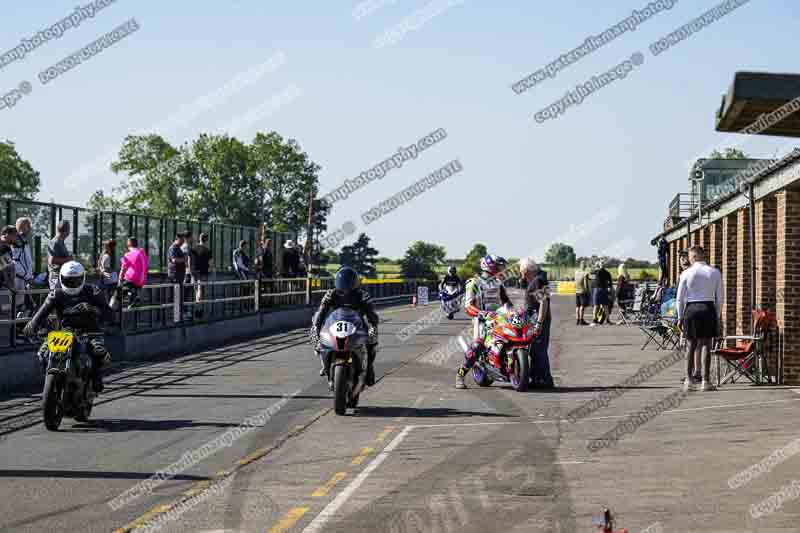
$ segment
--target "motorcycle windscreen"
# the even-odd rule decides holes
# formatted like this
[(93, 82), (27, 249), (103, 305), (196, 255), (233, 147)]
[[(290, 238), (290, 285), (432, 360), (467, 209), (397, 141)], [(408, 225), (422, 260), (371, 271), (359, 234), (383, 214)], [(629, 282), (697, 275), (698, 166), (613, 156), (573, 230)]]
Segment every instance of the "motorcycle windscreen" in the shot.
[(330, 334), (330, 328), (340, 322), (346, 322), (354, 325), (356, 329), (355, 333), (349, 337), (348, 346), (357, 346), (365, 343), (368, 333), (367, 326), (360, 316), (355, 310), (347, 308), (338, 308), (331, 313), (324, 321), (321, 331), (321, 339), (323, 347), (329, 350), (339, 350), (337, 339)]

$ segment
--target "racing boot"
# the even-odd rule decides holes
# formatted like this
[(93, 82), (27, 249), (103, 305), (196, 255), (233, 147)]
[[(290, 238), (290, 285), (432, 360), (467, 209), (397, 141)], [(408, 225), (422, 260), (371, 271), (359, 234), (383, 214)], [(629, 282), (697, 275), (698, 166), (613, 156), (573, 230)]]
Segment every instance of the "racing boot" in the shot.
[(457, 374), (455, 388), (458, 389), (466, 389), (467, 387), (465, 381), (465, 377), (468, 371), (462, 366), (458, 369)]
[(376, 355), (375, 345), (368, 345), (367, 347), (368, 357), (365, 380), (365, 384), (368, 386), (374, 386), (375, 382), (374, 362)]
[(327, 375), (327, 369), (326, 364), (324, 358), (322, 354), (319, 350), (315, 350), (320, 360), (321, 366), (319, 373), (320, 378), (321, 377)]
[(94, 392), (98, 394), (102, 393), (104, 389), (104, 385), (102, 377), (102, 374), (99, 369), (95, 369), (93, 373), (92, 380), (92, 384)]

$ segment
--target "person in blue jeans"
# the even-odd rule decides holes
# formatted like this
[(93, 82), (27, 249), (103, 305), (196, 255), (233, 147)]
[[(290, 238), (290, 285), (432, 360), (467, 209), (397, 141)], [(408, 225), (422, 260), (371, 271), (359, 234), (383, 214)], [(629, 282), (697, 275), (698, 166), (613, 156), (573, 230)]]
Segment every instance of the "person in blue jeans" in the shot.
[(546, 273), (540, 269), (533, 257), (527, 257), (520, 260), (520, 272), (525, 282), (526, 294), (526, 310), (529, 316), (535, 320), (535, 333), (536, 337), (531, 348), (533, 363), (531, 381), (535, 388), (551, 389), (555, 387), (550, 368), (548, 351), (552, 318), (550, 308), (550, 290)]

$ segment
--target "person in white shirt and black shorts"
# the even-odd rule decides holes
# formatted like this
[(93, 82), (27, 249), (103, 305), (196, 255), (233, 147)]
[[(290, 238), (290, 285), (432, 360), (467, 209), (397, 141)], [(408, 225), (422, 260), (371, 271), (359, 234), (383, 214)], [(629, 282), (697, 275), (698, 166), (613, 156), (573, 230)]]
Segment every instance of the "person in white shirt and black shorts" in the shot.
[(684, 381), (684, 389), (688, 390), (692, 385), (695, 369), (695, 353), (702, 355), (703, 372), (701, 390), (714, 390), (710, 380), (710, 359), (713, 339), (719, 336), (721, 320), (720, 316), (723, 294), (721, 272), (705, 263), (705, 250), (700, 246), (694, 246), (689, 251), (691, 266), (682, 273), (679, 280), (677, 296), (678, 319), (687, 340), (687, 375)]

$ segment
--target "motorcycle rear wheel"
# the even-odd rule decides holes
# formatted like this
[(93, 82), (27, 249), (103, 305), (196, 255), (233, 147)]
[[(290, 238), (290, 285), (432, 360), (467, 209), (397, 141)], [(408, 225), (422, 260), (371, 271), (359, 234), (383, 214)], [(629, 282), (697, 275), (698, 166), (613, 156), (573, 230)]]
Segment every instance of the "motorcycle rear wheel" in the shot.
[(60, 398), (62, 390), (57, 374), (47, 374), (45, 380), (42, 398), (42, 404), (43, 420), (47, 429), (51, 431), (58, 431), (63, 418), (63, 413)]
[(336, 365), (334, 369), (333, 381), (334, 385), (334, 410), (337, 415), (345, 415), (348, 402), (349, 391), (348, 380), (348, 369), (343, 365)]

